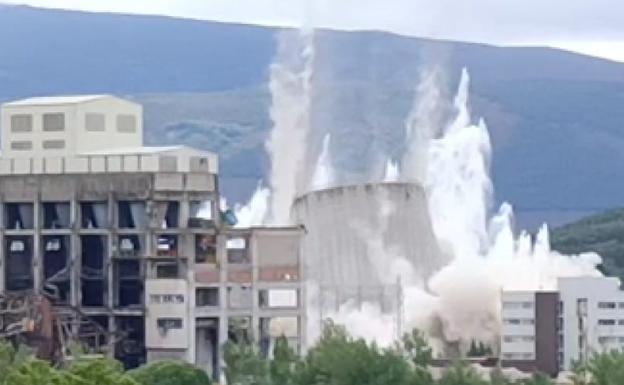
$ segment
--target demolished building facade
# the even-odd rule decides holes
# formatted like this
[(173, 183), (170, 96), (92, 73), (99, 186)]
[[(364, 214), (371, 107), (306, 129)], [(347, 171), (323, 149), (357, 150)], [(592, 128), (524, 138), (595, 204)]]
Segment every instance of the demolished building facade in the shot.
[[(4, 104), (2, 108), (2, 155), (0, 159), (0, 197), (2, 224), (0, 231), (0, 293), (7, 298), (27, 293), (49, 297), (57, 318), (84, 318), (97, 329), (105, 331), (100, 352), (118, 359), (130, 368), (148, 361), (167, 358), (179, 359), (198, 364), (216, 378), (219, 373), (223, 343), (244, 338), (258, 342), (266, 353), (277, 336), (285, 335), (295, 349), (302, 350), (305, 344), (305, 305), (300, 245), (301, 229), (293, 227), (236, 229), (223, 222), (219, 208), (218, 161), (214, 154), (182, 146), (160, 147), (143, 147), (142, 107), (137, 104), (111, 96), (89, 96), (36, 98)], [(70, 320), (66, 324), (74, 336), (87, 335), (78, 332), (84, 323)], [(95, 341), (86, 337), (81, 341), (95, 349)]]

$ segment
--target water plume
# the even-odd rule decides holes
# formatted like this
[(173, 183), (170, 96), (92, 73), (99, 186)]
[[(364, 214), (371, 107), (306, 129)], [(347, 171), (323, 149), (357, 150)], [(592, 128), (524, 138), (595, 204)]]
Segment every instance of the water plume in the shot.
[(311, 183), (310, 190), (319, 190), (331, 187), (334, 182), (334, 171), (331, 159), (330, 148), (330, 134), (326, 134), (324, 138), (321, 152), (319, 156)]

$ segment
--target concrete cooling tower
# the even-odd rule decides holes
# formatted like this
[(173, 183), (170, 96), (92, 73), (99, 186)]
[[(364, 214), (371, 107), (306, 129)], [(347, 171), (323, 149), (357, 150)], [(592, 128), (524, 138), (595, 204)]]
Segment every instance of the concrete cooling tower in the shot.
[(420, 185), (411, 183), (374, 183), (339, 187), (311, 192), (299, 197), (293, 205), (293, 216), (297, 223), (304, 226), (306, 232), (303, 243), (303, 254), (309, 278), (322, 286), (346, 287), (370, 287), (396, 284), (399, 273), (405, 273), (411, 270), (416, 279), (423, 280), (443, 263), (432, 228), (424, 189)]

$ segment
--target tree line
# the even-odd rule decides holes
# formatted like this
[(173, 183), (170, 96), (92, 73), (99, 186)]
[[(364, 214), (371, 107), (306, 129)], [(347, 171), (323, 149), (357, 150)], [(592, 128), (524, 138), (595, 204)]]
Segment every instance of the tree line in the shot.
[[(386, 349), (349, 335), (343, 327), (328, 324), (317, 343), (302, 357), (296, 354), (284, 337), (276, 339), (270, 359), (264, 356), (255, 344), (242, 342), (226, 344), (224, 348), (225, 376), (229, 385), (556, 385), (553, 380), (538, 373), (529, 378), (515, 381), (505, 377), (501, 370), (493, 370), (487, 379), (465, 362), (457, 361), (449, 367), (436, 379), (429, 368), (433, 357), (431, 349), (422, 333), (416, 330), (405, 335), (400, 342)], [(162, 361), (150, 363), (136, 369), (125, 371), (119, 362), (104, 358), (77, 358), (62, 367), (54, 367), (48, 363), (34, 358), (27, 350), (0, 341), (0, 385), (209, 385), (213, 383), (204, 371), (192, 365), (177, 361)], [(572, 385), (624, 385), (624, 353), (614, 351), (609, 353), (596, 354), (583, 364), (577, 365), (569, 378)]]

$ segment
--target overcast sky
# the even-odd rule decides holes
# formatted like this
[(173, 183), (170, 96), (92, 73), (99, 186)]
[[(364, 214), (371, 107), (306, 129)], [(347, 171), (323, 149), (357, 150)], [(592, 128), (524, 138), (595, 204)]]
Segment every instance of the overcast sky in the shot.
[(161, 15), (233, 22), (283, 26), (299, 26), (304, 24), (341, 29), (367, 29), (384, 30), (407, 35), (487, 43), (501, 45), (548, 45), (617, 60), (624, 61), (624, 0), (0, 0), (0, 2), (25, 4), (44, 7)]

